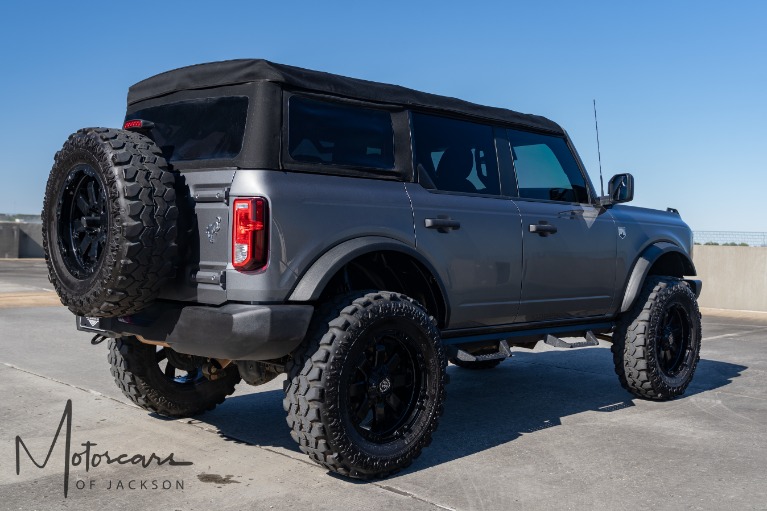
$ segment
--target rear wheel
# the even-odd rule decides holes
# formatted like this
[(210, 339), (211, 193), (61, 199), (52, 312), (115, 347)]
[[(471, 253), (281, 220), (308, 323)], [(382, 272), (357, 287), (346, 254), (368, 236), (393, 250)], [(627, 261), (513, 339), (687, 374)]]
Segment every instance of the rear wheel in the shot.
[(430, 442), (443, 408), (446, 379), (446, 358), (433, 318), (414, 300), (398, 293), (378, 292), (341, 298), (320, 311), (313, 322), (308, 342), (298, 350), (288, 368), (284, 404), (293, 436), (302, 451), (323, 466), (341, 474), (358, 478), (384, 477), (409, 465)]
[(614, 341), (612, 349), (616, 372), (623, 387), (638, 397), (656, 400), (671, 399), (684, 393), (692, 379), (700, 357), (701, 339), (701, 318), (695, 295), (684, 281), (669, 277), (652, 277), (645, 283), (642, 293), (633, 308), (622, 318), (614, 335)]
[(206, 362), (205, 358), (178, 353), (170, 348), (142, 343), (132, 336), (109, 340), (109, 359), (112, 374), (118, 386), (126, 397), (139, 406), (147, 410), (171, 417), (187, 417), (211, 410), (235, 390), (235, 386), (240, 380), (236, 365), (231, 364), (225, 368), (216, 380), (209, 380), (203, 375), (202, 364)]

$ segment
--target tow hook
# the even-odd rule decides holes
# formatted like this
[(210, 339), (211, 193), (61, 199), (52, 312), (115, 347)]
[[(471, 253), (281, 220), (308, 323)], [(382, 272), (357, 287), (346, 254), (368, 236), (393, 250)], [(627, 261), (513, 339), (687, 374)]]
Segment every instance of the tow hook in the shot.
[(108, 338), (108, 337), (101, 334), (97, 334), (91, 339), (90, 343), (93, 345), (97, 345), (99, 344)]
[(225, 367), (231, 363), (231, 360), (225, 360), (211, 359), (202, 365), (202, 370), (203, 374), (208, 380), (213, 381), (217, 380), (223, 375), (223, 371)]

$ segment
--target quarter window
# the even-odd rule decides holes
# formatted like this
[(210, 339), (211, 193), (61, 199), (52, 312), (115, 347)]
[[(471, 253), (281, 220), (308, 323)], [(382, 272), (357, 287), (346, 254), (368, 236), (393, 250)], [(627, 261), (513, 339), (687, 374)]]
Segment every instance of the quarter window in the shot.
[(170, 161), (180, 161), (235, 158), (241, 151), (247, 118), (248, 98), (243, 96), (204, 98), (178, 102), (142, 109), (127, 116), (125, 121), (137, 119), (151, 121), (156, 125), (151, 129), (150, 136), (161, 149), (165, 158)]
[(293, 95), (289, 100), (288, 141), (288, 153), (293, 160), (299, 162), (383, 169), (394, 169), (394, 136), (390, 112), (385, 111), (312, 99)]
[(415, 164), (423, 185), (441, 190), (470, 193), (498, 194), (500, 190), (496, 155), (492, 127), (480, 124), (423, 114), (416, 112), (412, 114)]
[(507, 130), (511, 146), (513, 160), (518, 183), (520, 197), (565, 202), (588, 203), (587, 187), (583, 176), (567, 144), (563, 138), (515, 130)]

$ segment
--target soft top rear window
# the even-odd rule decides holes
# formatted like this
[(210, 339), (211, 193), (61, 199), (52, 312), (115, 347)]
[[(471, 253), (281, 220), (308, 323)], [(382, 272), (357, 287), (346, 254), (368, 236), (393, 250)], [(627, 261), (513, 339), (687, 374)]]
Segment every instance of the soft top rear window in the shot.
[(142, 109), (127, 115), (126, 120), (140, 119), (153, 122), (155, 126), (151, 129), (150, 136), (161, 149), (165, 158), (169, 161), (180, 161), (234, 158), (241, 152), (247, 116), (248, 96), (230, 96), (205, 98), (183, 101)]

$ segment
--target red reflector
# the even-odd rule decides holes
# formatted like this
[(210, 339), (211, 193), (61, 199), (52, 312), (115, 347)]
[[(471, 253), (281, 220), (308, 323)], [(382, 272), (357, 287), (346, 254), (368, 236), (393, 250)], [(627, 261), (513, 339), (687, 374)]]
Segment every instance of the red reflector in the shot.
[(142, 127), (142, 120), (129, 120), (131, 121), (126, 121), (124, 124), (123, 129), (127, 130), (131, 129), (140, 128)]
[(232, 262), (234, 267), (239, 270), (246, 271), (258, 270), (266, 266), (268, 253), (267, 238), (267, 220), (268, 206), (266, 200), (262, 198), (246, 198), (244, 199), (235, 199), (233, 205)]

